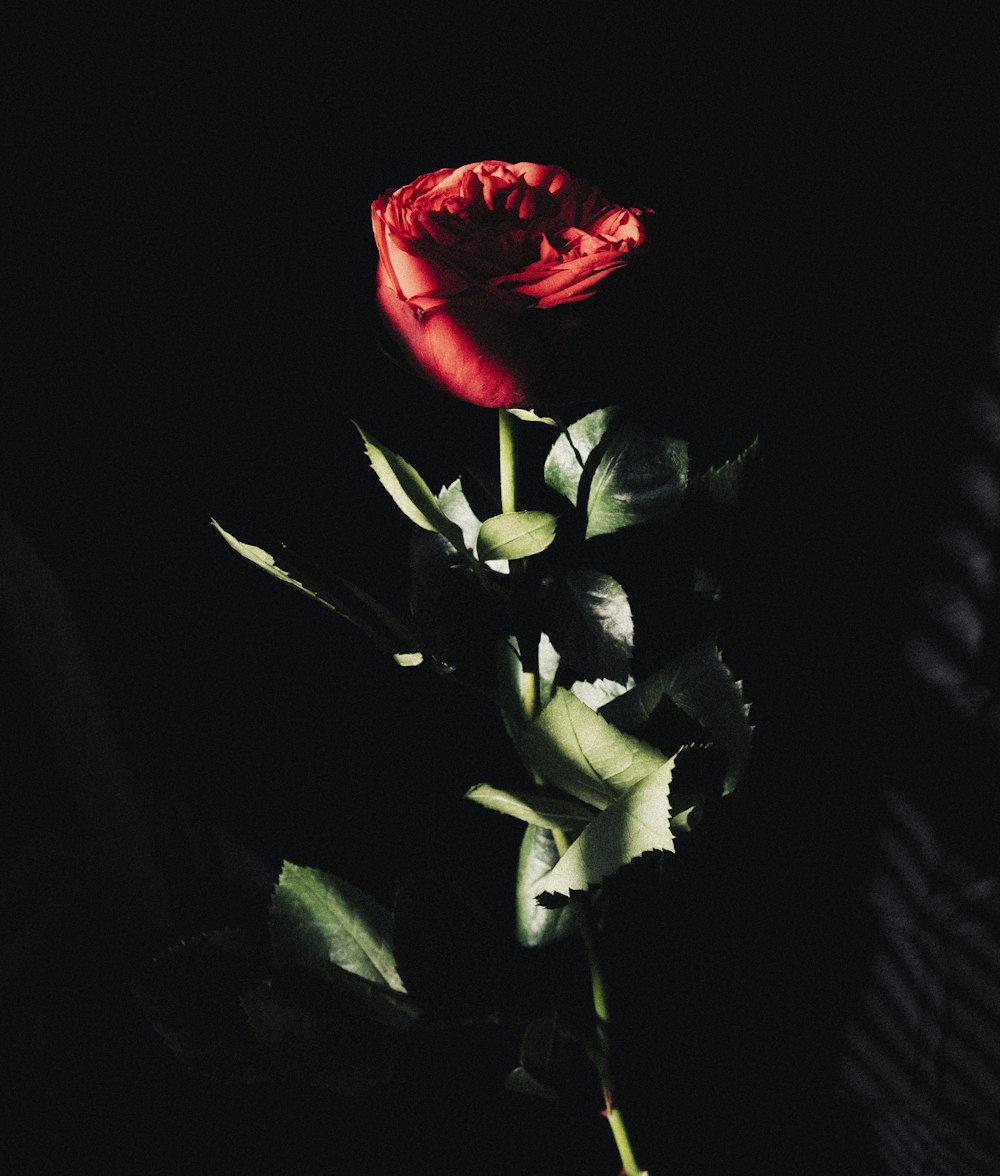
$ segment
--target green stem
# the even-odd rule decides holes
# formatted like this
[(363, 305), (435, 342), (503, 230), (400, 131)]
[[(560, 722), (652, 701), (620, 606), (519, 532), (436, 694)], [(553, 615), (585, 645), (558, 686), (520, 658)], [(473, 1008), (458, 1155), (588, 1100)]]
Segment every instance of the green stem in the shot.
[[(615, 1096), (616, 1084), (610, 1062), (609, 1026), (610, 1020), (606, 987), (600, 963), (589, 903), (586, 895), (580, 894), (573, 898), (574, 913), (589, 965), (592, 1000), (596, 1024), (597, 1048), (589, 1053), (601, 1082), (605, 1105), (605, 1111), (623, 1166), (623, 1176), (648, 1176), (636, 1161), (624, 1120)], [(567, 850), (570, 844), (563, 830), (553, 829), (553, 838), (561, 858)]]
[[(600, 965), (589, 903), (586, 895), (577, 895), (573, 901), (576, 919), (587, 957), (590, 975), (592, 1000), (596, 1022), (597, 1048), (590, 1053), (601, 1083), (606, 1114), (622, 1163), (624, 1176), (647, 1176), (636, 1161), (622, 1115), (615, 1098), (615, 1083), (612, 1075), (609, 1054), (609, 1015), (606, 987)], [(499, 409), (499, 454), (501, 507), (503, 514), (517, 511), (517, 475), (516, 418), (505, 409)], [(535, 633), (533, 649), (523, 635), (519, 637), (522, 658), (521, 695), (523, 713), (529, 721), (537, 715), (540, 705), (537, 647), (539, 636)], [(569, 849), (569, 843), (563, 830), (554, 828), (553, 836), (560, 858)], [(544, 779), (535, 771), (535, 783), (544, 788)]]
[(517, 480), (516, 419), (508, 410), (501, 408), (498, 413), (499, 429), (500, 485), (502, 514), (517, 512), (517, 499), (516, 484)]
[[(504, 408), (498, 410), (499, 470), (500, 495), (502, 514), (514, 513), (518, 510), (517, 495), (517, 449), (516, 418)], [(537, 667), (537, 653), (533, 658), (529, 651), (530, 642), (522, 632), (517, 634), (522, 667), (521, 678), (521, 697), (523, 712), (528, 719), (534, 718), (540, 707), (539, 685)], [(512, 563), (511, 574), (517, 574), (523, 571), (525, 560)]]

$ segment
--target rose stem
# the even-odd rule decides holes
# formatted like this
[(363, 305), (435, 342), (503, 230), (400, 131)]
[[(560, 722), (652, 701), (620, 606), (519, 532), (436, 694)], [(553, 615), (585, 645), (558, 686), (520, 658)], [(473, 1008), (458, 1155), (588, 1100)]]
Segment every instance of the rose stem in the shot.
[[(599, 960), (589, 904), (585, 894), (578, 894), (572, 900), (577, 924), (585, 949), (590, 972), (592, 999), (595, 1016), (598, 1047), (591, 1056), (601, 1082), (605, 1105), (605, 1112), (623, 1164), (623, 1176), (648, 1176), (639, 1166), (635, 1158), (622, 1114), (614, 1095), (616, 1084), (612, 1075), (609, 1057), (609, 1013), (605, 983)], [(563, 830), (555, 827), (551, 832), (560, 858), (569, 849), (569, 843)]]
[[(610, 1070), (608, 1038), (609, 1016), (606, 989), (599, 961), (589, 905), (585, 894), (574, 896), (573, 903), (578, 927), (588, 960), (591, 982), (592, 1001), (596, 1019), (598, 1048), (590, 1055), (601, 1082), (605, 1104), (605, 1111), (623, 1166), (623, 1176), (647, 1176), (636, 1162), (622, 1115), (614, 1096), (614, 1083)], [(501, 506), (503, 514), (517, 511), (517, 463), (516, 418), (505, 409), (499, 409), (499, 455)], [(538, 677), (536, 641), (534, 650), (523, 642), (521, 686), (522, 706), (526, 718), (530, 720), (538, 714), (540, 700)], [(555, 827), (551, 832), (560, 858), (569, 849), (569, 843), (563, 830)], [(544, 788), (544, 782), (539, 774), (534, 772), (535, 782)]]
[(501, 408), (498, 415), (499, 423), (500, 490), (502, 514), (517, 512), (517, 472), (516, 419), (508, 410)]

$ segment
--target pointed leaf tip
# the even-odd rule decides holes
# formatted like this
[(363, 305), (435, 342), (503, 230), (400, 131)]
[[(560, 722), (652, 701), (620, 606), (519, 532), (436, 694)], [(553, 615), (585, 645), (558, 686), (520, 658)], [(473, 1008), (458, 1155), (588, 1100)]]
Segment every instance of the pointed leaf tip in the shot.
[(384, 488), (402, 512), (414, 523), (423, 529), (441, 534), (459, 551), (464, 551), (461, 528), (443, 512), (435, 496), (419, 473), (403, 458), (379, 442), (356, 422), (352, 422), (362, 438), (369, 461)]

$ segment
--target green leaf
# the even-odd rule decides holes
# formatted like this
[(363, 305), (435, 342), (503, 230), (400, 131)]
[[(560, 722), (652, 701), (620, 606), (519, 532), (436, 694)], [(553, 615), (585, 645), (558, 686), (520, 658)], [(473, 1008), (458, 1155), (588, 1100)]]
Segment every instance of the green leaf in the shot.
[(560, 1033), (556, 1020), (552, 1018), (539, 1018), (526, 1025), (520, 1049), (520, 1064), (510, 1073), (505, 1081), (505, 1090), (551, 1101), (559, 1097), (553, 1081), (563, 1076), (567, 1061), (564, 1048), (566, 1038)]
[(633, 651), (634, 629), (631, 607), (624, 589), (611, 575), (589, 569), (572, 569), (552, 581), (542, 601), (542, 623), (559, 653), (565, 674), (581, 680), (593, 681), (599, 678), (609, 678), (624, 683), (628, 680)]
[(559, 428), (559, 423), (555, 418), (542, 416), (530, 409), (516, 408), (510, 408), (507, 411), (520, 420), (531, 423), (539, 423)]
[(297, 866), (285, 861), (273, 895), (269, 923), (278, 957), (301, 963), (330, 962), (369, 981), (402, 992), (406, 991), (396, 968), (392, 945), (392, 921), (390, 913), (372, 898), (345, 881), (318, 869)]
[(559, 1096), (557, 1091), (552, 1087), (538, 1080), (523, 1065), (518, 1065), (506, 1077), (504, 1083), (504, 1089), (510, 1093), (523, 1095), (548, 1101), (557, 1101)]
[(550, 871), (534, 882), (534, 897), (545, 895), (549, 902), (567, 901), (573, 893), (601, 883), (630, 861), (649, 852), (674, 850), (674, 839), (670, 816), (670, 788), (675, 756), (616, 798), (587, 826)]
[(550, 829), (558, 828), (571, 833), (579, 832), (595, 815), (593, 810), (567, 797), (548, 792), (522, 793), (512, 792), (486, 784), (478, 784), (466, 792), (466, 798), (486, 808), (512, 816), (529, 824)]
[(520, 848), (515, 896), (516, 929), (518, 941), (525, 947), (543, 947), (571, 936), (577, 927), (575, 915), (571, 907), (549, 908), (539, 905), (536, 898), (538, 880), (549, 874), (559, 859), (559, 853), (550, 830), (530, 824), (525, 831)]
[(476, 541), (481, 524), (468, 501), (460, 477), (441, 490), (436, 499), (438, 505), (442, 513), (460, 528), (463, 540), (461, 549), (471, 556), (475, 555)]
[(700, 724), (726, 754), (728, 762), (723, 785), (724, 795), (732, 791), (749, 756), (753, 728), (749, 721), (749, 706), (744, 700), (741, 681), (735, 679), (712, 639), (700, 643), (618, 698), (601, 708), (601, 715), (617, 727), (631, 731), (638, 729), (650, 716), (663, 697), (667, 697), (685, 713)]
[(541, 706), (547, 705), (551, 700), (555, 687), (555, 680), (559, 670), (560, 662), (560, 657), (547, 633), (540, 633), (538, 652), (539, 698)]
[[(438, 504), (445, 515), (460, 527), (463, 538), (464, 550), (470, 559), (475, 559), (477, 540), (482, 523), (466, 497), (460, 477), (440, 491), (437, 497)], [(493, 570), (505, 575), (510, 571), (507, 560), (488, 560), (488, 566)]]
[(355, 421), (355, 426), (361, 434), (369, 460), (383, 486), (403, 513), (420, 528), (440, 533), (460, 551), (464, 550), (461, 528), (452, 521), (441, 509), (436, 498), (420, 475), (409, 463), (368, 434)]
[(687, 442), (648, 431), (624, 419), (621, 408), (614, 406), (592, 412), (569, 427), (552, 447), (544, 465), (545, 482), (580, 508), (586, 517), (586, 538), (611, 533), (649, 520), (676, 504), (685, 493), (688, 476)]
[(627, 527), (647, 522), (680, 501), (686, 489), (688, 476), (687, 442), (678, 439), (649, 433), (628, 422), (623, 422), (610, 432), (605, 444), (599, 452), (599, 459), (587, 492), (586, 505), (586, 538), (609, 534)]
[(612, 425), (620, 416), (621, 410), (617, 405), (599, 409), (585, 416), (568, 427), (551, 448), (544, 465), (544, 478), (547, 485), (577, 506), (580, 482), (588, 459)]
[(497, 515), (483, 522), (477, 539), (477, 556), (482, 560), (507, 560), (525, 558), (545, 550), (554, 540), (558, 517), (547, 512), (537, 511), (520, 511)]
[(211, 524), (233, 550), (275, 578), (310, 597), (356, 626), (379, 648), (395, 657), (399, 664), (409, 666), (421, 664), (425, 658), (421, 638), (408, 623), (386, 608), (362, 589), (341, 577), (331, 577), (339, 590), (339, 596), (332, 588), (311, 586), (277, 566), (274, 557), (259, 547), (239, 541), (212, 519)]
[(618, 729), (565, 689), (557, 688), (550, 702), (535, 720), (516, 729), (516, 741), (527, 762), (541, 773), (546, 782), (600, 810), (639, 783), (657, 774), (669, 759), (661, 751)]
[(749, 478), (760, 463), (760, 453), (759, 438), (755, 438), (747, 448), (735, 458), (718, 467), (714, 467), (698, 476), (693, 487), (704, 492), (713, 503), (730, 504), (737, 501)]
[(548, 1074), (554, 1070), (561, 1054), (564, 1040), (554, 1018), (539, 1018), (527, 1024), (522, 1040), (519, 1055), (520, 1064), (533, 1074)]
[(267, 970), (267, 948), (244, 931), (226, 930), (208, 933), (183, 942), (153, 960), (146, 972), (129, 985), (134, 1001), (173, 1054), (194, 1071), (212, 1080), (240, 1084), (272, 1079), (275, 1073), (257, 1048), (239, 1003), (241, 995), (262, 981)]
[(389, 1081), (407, 1033), (418, 1020), (417, 1010), (405, 997), (328, 963), (315, 962), (308, 966), (290, 966), (246, 993), (241, 1001), (246, 1020), (261, 1050), (275, 1068), (290, 1079), (345, 1095), (363, 1094)]
[(570, 687), (570, 691), (579, 699), (592, 710), (598, 711), (609, 702), (619, 697), (635, 683), (630, 677), (625, 684), (606, 678), (598, 678), (591, 682), (587, 681), (575, 681)]

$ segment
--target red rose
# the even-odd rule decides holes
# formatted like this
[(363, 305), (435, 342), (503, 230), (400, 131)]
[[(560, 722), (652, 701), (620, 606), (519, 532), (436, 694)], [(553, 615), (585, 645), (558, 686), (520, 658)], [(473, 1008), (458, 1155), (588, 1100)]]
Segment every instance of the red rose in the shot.
[(485, 161), (430, 173), (372, 202), (372, 222), (379, 253), (377, 292), (380, 308), (421, 372), (455, 396), (487, 407), (511, 407), (543, 400), (549, 384), (547, 373), (573, 325), (554, 315), (541, 321), (533, 312), (587, 299), (607, 273), (625, 264), (645, 236), (640, 211), (610, 204), (598, 190), (555, 166)]

